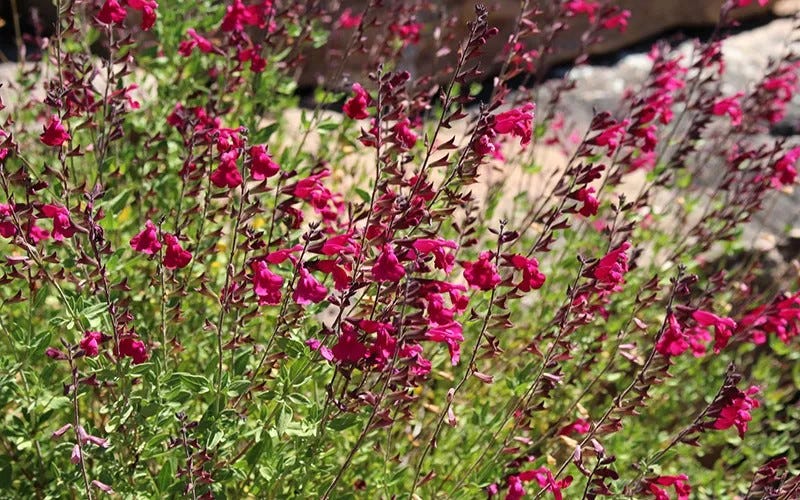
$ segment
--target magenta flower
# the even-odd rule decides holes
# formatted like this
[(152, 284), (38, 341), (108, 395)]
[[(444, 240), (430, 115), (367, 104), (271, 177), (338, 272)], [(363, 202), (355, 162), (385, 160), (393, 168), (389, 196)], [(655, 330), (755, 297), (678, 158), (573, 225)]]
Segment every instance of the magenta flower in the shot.
[(107, 494), (113, 494), (114, 492), (113, 488), (110, 486), (98, 480), (92, 480), (91, 484), (95, 487)]
[(86, 331), (83, 338), (79, 343), (79, 346), (83, 349), (85, 354), (90, 357), (98, 356), (99, 350), (99, 343), (102, 342), (103, 336), (102, 332), (94, 331)]
[(667, 325), (662, 334), (655, 347), (656, 351), (667, 357), (678, 356), (687, 350), (690, 346), (686, 339), (686, 335), (678, 322), (674, 314), (670, 312), (667, 317)]
[(323, 170), (322, 172), (310, 176), (297, 182), (292, 193), (299, 198), (309, 202), (317, 211), (323, 210), (327, 205), (329, 201), (333, 198), (332, 192), (323, 185), (321, 180), (326, 177), (330, 176), (330, 170)]
[(131, 8), (141, 12), (142, 17), (140, 27), (142, 30), (147, 31), (155, 24), (156, 18), (156, 10), (158, 7), (158, 3), (154, 0), (127, 0), (127, 5)]
[(407, 150), (412, 148), (416, 143), (418, 138), (416, 133), (413, 130), (410, 120), (407, 118), (403, 118), (396, 123), (392, 129), (395, 135), (395, 138), (402, 149)]
[(454, 367), (459, 363), (460, 357), (460, 344), (464, 341), (462, 324), (453, 321), (443, 325), (435, 324), (425, 332), (425, 340), (442, 343), (443, 342), (447, 344), (451, 359), (451, 363)]
[(587, 15), (590, 21), (594, 21), (596, 14), (600, 7), (600, 4), (596, 2), (585, 0), (568, 0), (564, 6), (566, 14), (569, 16), (575, 16), (583, 14)]
[(51, 438), (55, 440), (61, 437), (68, 431), (72, 428), (72, 424), (65, 424), (65, 425), (61, 427), (55, 431), (51, 434)]
[(422, 26), (423, 24), (411, 21), (400, 24), (394, 23), (389, 26), (389, 30), (401, 40), (403, 41), (403, 46), (414, 45), (419, 43)]
[(187, 266), (192, 259), (192, 254), (188, 251), (182, 248), (178, 239), (175, 235), (169, 233), (165, 233), (164, 238), (166, 246), (166, 251), (164, 257), (164, 265), (169, 269), (183, 268)]
[(14, 207), (10, 204), (0, 204), (0, 236), (6, 238), (10, 238), (16, 234), (16, 228), (11, 220), (14, 212)]
[(280, 303), (281, 295), (281, 289), (284, 282), (283, 278), (270, 270), (269, 269), (266, 262), (260, 260), (252, 263), (251, 268), (253, 275), (252, 279), (254, 292), (258, 298), (259, 305), (276, 305)]
[(311, 275), (305, 267), (301, 266), (298, 268), (299, 278), (292, 296), (293, 300), (300, 305), (307, 305), (313, 303), (318, 303), (326, 299), (328, 291), (323, 285)]
[(386, 282), (398, 282), (405, 274), (405, 269), (400, 263), (394, 252), (390, 244), (385, 244), (372, 267), (372, 275), (377, 281)]
[(627, 30), (629, 19), (631, 16), (631, 12), (628, 10), (623, 10), (606, 17), (602, 22), (602, 26), (606, 29), (618, 29), (619, 32), (624, 32)]
[(578, 434), (582, 435), (587, 433), (591, 428), (592, 424), (590, 420), (583, 418), (578, 418), (573, 422), (564, 426), (558, 431), (558, 435), (568, 436), (572, 434)]
[(328, 361), (333, 361), (334, 357), (332, 351), (328, 347), (324, 346), (320, 340), (312, 338), (305, 342), (310, 349), (314, 351), (318, 351), (322, 357)]
[(572, 482), (572, 477), (568, 476), (561, 480), (556, 480), (550, 470), (543, 466), (537, 469), (521, 472), (508, 478), (509, 488), (505, 500), (521, 500), (525, 495), (524, 483), (534, 481), (545, 491), (552, 493), (555, 500), (563, 500), (562, 490), (568, 488)]
[(716, 116), (720, 116), (729, 115), (732, 126), (739, 126), (742, 122), (743, 114), (740, 102), (740, 98), (745, 94), (742, 91), (732, 96), (725, 98), (721, 98), (715, 102), (712, 108), (712, 114)]
[(627, 252), (631, 246), (629, 242), (625, 241), (602, 258), (598, 262), (594, 272), (594, 277), (600, 282), (614, 288), (624, 283), (624, 276), (628, 269), (628, 257)]
[(577, 201), (584, 203), (579, 210), (579, 213), (585, 217), (589, 217), (597, 214), (599, 206), (599, 201), (594, 195), (595, 190), (591, 187), (586, 187), (578, 190), (573, 196)]
[(515, 287), (522, 292), (528, 292), (533, 289), (538, 289), (542, 287), (547, 277), (539, 271), (539, 263), (537, 259), (533, 258), (526, 258), (525, 256), (517, 254), (510, 257), (510, 264), (517, 270), (522, 271), (522, 281)]
[(110, 25), (113, 24), (120, 24), (126, 19), (126, 11), (119, 2), (118, 0), (106, 0), (98, 13), (97, 18), (101, 23)]
[(361, 252), (359, 243), (354, 240), (351, 232), (347, 233), (338, 235), (328, 238), (322, 246), (321, 251), (325, 256), (344, 255), (356, 255)]
[(52, 236), (57, 241), (61, 241), (65, 238), (71, 238), (77, 230), (70, 218), (70, 213), (68, 209), (60, 205), (48, 204), (42, 207), (42, 213), (45, 217), (52, 218), (53, 226)]
[(797, 175), (797, 171), (796, 167), (797, 163), (800, 158), (800, 147), (795, 147), (784, 154), (776, 163), (774, 169), (774, 174), (771, 180), (773, 186), (777, 188), (788, 185), (792, 185), (796, 181)]
[(117, 354), (121, 356), (133, 358), (132, 359), (133, 364), (140, 364), (150, 359), (143, 342), (132, 335), (128, 335), (119, 340), (119, 350)]
[(366, 346), (359, 342), (356, 330), (353, 326), (347, 323), (342, 323), (342, 331), (336, 344), (331, 348), (331, 352), (335, 360), (341, 363), (354, 364), (367, 356), (368, 350)]
[(92, 444), (99, 447), (104, 448), (109, 448), (109, 443), (107, 439), (102, 438), (88, 434), (82, 425), (76, 426), (77, 434), (79, 440), (82, 445)]
[(202, 53), (210, 53), (214, 52), (214, 47), (211, 41), (198, 34), (194, 28), (190, 28), (186, 30), (190, 38), (179, 43), (178, 53), (185, 57), (189, 57), (196, 46)]
[(210, 174), (210, 181), (216, 186), (221, 188), (223, 187), (234, 188), (242, 184), (243, 180), (237, 165), (238, 153), (234, 150), (224, 152), (221, 156), (221, 161), (219, 166)]
[(618, 148), (621, 141), (629, 124), (629, 120), (625, 120), (618, 123), (613, 122), (588, 142), (594, 145), (602, 147), (606, 147), (612, 152)]
[(147, 220), (145, 227), (142, 231), (131, 239), (130, 245), (135, 251), (149, 255), (155, 255), (161, 248), (161, 244), (158, 237), (158, 229), (151, 220)]
[(358, 83), (353, 83), (352, 88), (354, 95), (346, 101), (343, 107), (344, 114), (355, 120), (365, 119), (369, 117), (369, 114), (367, 110), (370, 100), (369, 96), (365, 89)]
[(709, 312), (701, 310), (695, 310), (692, 315), (693, 319), (702, 327), (713, 327), (715, 331), (714, 340), (715, 338), (714, 352), (719, 353), (725, 347), (737, 326), (735, 320), (728, 318), (723, 318)]
[(464, 269), (464, 276), (469, 285), (474, 288), (478, 288), (485, 291), (491, 290), (501, 282), (501, 278), (493, 261), (493, 252), (489, 251), (484, 251), (479, 256), (478, 260), (474, 262), (463, 262), (462, 266)]
[(720, 414), (713, 424), (713, 429), (724, 430), (734, 426), (736, 427), (740, 438), (744, 437), (748, 427), (748, 422), (752, 420), (750, 412), (760, 406), (759, 401), (752, 397), (761, 390), (756, 386), (751, 386), (747, 391), (743, 392), (736, 390), (739, 394), (730, 400), (727, 405), (721, 410)]
[(331, 275), (334, 281), (334, 285), (335, 289), (341, 291), (347, 289), (350, 283), (350, 278), (348, 270), (343, 265), (338, 265), (336, 260), (321, 260), (316, 263), (316, 269), (326, 274)]
[(691, 492), (691, 487), (688, 483), (688, 477), (684, 474), (673, 476), (662, 476), (646, 479), (645, 482), (650, 493), (658, 500), (670, 500), (670, 495), (659, 486), (672, 486), (675, 491), (677, 500), (688, 500)]
[(82, 457), (80, 447), (78, 444), (74, 444), (73, 448), (71, 453), (70, 460), (71, 463), (76, 465), (81, 463), (82, 461)]
[(358, 27), (362, 20), (362, 16), (358, 14), (352, 14), (352, 10), (348, 8), (343, 11), (339, 18), (338, 23), (339, 28), (344, 29), (353, 29)]
[(431, 239), (420, 238), (414, 241), (412, 246), (420, 255), (424, 256), (429, 254), (433, 254), (435, 267), (442, 270), (449, 274), (454, 265), (455, 257), (454, 252), (447, 250), (458, 250), (458, 244), (454, 241), (441, 238)]
[(67, 141), (71, 139), (71, 137), (57, 115), (53, 115), (49, 119), (47, 123), (43, 128), (43, 132), (40, 136), (41, 142), (52, 147), (60, 147)]
[(274, 176), (280, 171), (280, 167), (272, 158), (269, 154), (267, 146), (263, 145), (251, 146), (249, 152), (251, 159), (250, 169), (253, 179), (258, 180), (262, 180)]
[(520, 108), (516, 108), (496, 115), (493, 127), (493, 131), (502, 135), (509, 134), (520, 138), (520, 145), (525, 146), (530, 143), (532, 136), (532, 124), (534, 117), (535, 104), (531, 103), (527, 103)]

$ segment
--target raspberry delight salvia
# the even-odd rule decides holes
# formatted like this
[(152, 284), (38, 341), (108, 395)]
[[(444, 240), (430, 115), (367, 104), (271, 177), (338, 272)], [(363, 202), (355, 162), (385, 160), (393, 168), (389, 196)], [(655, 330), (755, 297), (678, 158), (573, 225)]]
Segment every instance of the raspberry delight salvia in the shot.
[[(745, 235), (795, 188), (800, 149), (796, 136), (775, 133), (793, 116), (800, 76), (794, 36), (746, 87), (728, 84), (726, 44), (742, 14), (765, 6), (765, 1), (721, 1), (717, 28), (680, 49), (660, 40), (639, 59), (650, 71), (613, 106), (581, 119), (568, 106), (578, 68), (609, 39), (636, 25), (637, 15), (608, 0), (513, 1), (511, 21), (502, 25), (497, 1), (475, 6), (464, 20), (460, 2), (419, 0), (346, 2), (271, 0), (61, 0), (53, 27), (33, 16), (19, 53), (28, 57), (13, 81), (0, 86), (0, 375), (0, 496), (19, 498), (591, 498), (796, 498), (800, 492), (796, 450), (800, 319), (796, 242), (790, 238), (765, 255)], [(566, 71), (550, 71), (567, 39), (577, 52)]]

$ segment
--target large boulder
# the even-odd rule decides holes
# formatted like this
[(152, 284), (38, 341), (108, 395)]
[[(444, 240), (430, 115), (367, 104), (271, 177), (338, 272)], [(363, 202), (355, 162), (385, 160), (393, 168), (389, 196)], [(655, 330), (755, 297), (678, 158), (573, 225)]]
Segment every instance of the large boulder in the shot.
[[(723, 0), (613, 0), (615, 4), (632, 12), (628, 28), (622, 32), (615, 30), (606, 31), (600, 41), (591, 45), (588, 53), (595, 55), (612, 52), (677, 28), (712, 26), (717, 23)], [(442, 0), (435, 3), (437, 11), (421, 14), (418, 19), (424, 26), (421, 43), (404, 48), (402, 64), (416, 76), (453, 62), (454, 55), (438, 59), (434, 56), (436, 49), (431, 42), (441, 20), (453, 15), (458, 18), (455, 41), (463, 39), (467, 33), (467, 23), (473, 19), (475, 2), (464, 0)], [(489, 73), (498, 71), (503, 47), (516, 26), (520, 0), (495, 0), (482, 2), (489, 8), (489, 24), (499, 29), (500, 33), (489, 41), (483, 52), (483, 66)], [(302, 85), (315, 85), (339, 73), (335, 55), (341, 52), (350, 39), (352, 30), (334, 30), (328, 44), (321, 49), (310, 54), (301, 79)], [(570, 27), (557, 36), (553, 44), (553, 53), (547, 56), (546, 64), (551, 65), (569, 62), (581, 53), (581, 36), (589, 25), (586, 16), (578, 16), (569, 20)], [(735, 18), (744, 19), (774, 14), (788, 15), (798, 11), (797, 0), (772, 0), (763, 6), (754, 0), (750, 6), (735, 10)], [(343, 74), (354, 79), (363, 77), (365, 70), (375, 70), (368, 67), (367, 55), (350, 57)], [(373, 38), (381, 36), (380, 30), (385, 30), (392, 20), (392, 1), (384, 2), (384, 12), (379, 17), (385, 26), (367, 32), (369, 47)], [(360, 1), (345, 1), (355, 13), (361, 11), (365, 2)], [(532, 39), (527, 42), (533, 48), (540, 44), (538, 40)], [(335, 86), (343, 82), (327, 81), (329, 85)], [(551, 0), (537, 0), (544, 3)]]

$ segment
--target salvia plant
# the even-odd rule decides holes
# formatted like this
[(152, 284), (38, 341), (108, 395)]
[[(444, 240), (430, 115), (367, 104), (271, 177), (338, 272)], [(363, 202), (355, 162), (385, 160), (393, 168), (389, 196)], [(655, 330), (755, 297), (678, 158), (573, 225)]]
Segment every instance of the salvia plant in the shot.
[[(492, 22), (492, 5), (477, 5), (469, 23), (447, 2), (419, 0), (318, 1), (239, 0), (58, 0), (58, 23), (24, 36), (18, 75), (0, 89), (0, 354), (0, 495), (4, 498), (598, 498), (799, 498), (800, 382), (798, 267), (790, 264), (778, 273), (741, 238), (747, 223), (795, 185), (800, 146), (765, 133), (783, 119), (800, 83), (800, 64), (791, 39), (758, 79), (733, 92), (723, 83), (726, 67), (722, 46), (746, 0), (725, 0), (716, 29), (686, 52), (660, 41), (650, 50), (650, 75), (626, 92), (615, 109), (597, 110), (589, 123), (575, 123), (564, 104), (575, 86), (569, 70), (556, 80), (548, 73), (559, 38), (581, 25), (579, 66), (597, 42), (628, 25), (630, 13), (602, 0), (520, 1), (514, 30), (501, 35)], [(408, 62), (411, 53), (426, 54), (421, 65)], [(488, 46), (504, 46), (495, 59)]]

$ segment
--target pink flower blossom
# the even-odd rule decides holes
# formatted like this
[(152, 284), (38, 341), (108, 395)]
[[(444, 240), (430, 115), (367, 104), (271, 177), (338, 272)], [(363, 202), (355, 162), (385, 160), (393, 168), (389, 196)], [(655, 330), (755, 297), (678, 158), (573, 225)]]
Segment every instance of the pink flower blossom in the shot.
[(243, 180), (237, 165), (238, 153), (234, 150), (222, 153), (220, 165), (211, 173), (210, 178), (211, 182), (216, 186), (221, 188), (223, 187), (234, 188), (242, 184)]
[(253, 179), (258, 180), (262, 180), (274, 176), (280, 171), (280, 167), (272, 158), (268, 152), (267, 146), (263, 145), (251, 146), (249, 152), (251, 160), (250, 169)]
[(460, 357), (460, 345), (464, 338), (462, 325), (455, 321), (442, 325), (436, 324), (432, 325), (425, 333), (425, 339), (430, 341), (439, 342), (443, 342), (447, 344), (451, 359), (451, 363), (454, 367), (459, 363)]
[(98, 480), (92, 480), (91, 484), (95, 487), (107, 494), (113, 494), (114, 492), (113, 488), (110, 486)]
[(405, 269), (400, 263), (391, 245), (386, 243), (383, 247), (381, 252), (375, 261), (372, 268), (372, 277), (378, 281), (385, 282), (398, 282), (405, 274)]
[(788, 185), (792, 185), (796, 181), (797, 175), (797, 171), (796, 167), (797, 163), (800, 158), (800, 147), (795, 147), (784, 154), (776, 163), (774, 167), (774, 174), (771, 180), (773, 186), (777, 188)]
[(303, 305), (307, 305), (313, 303), (318, 303), (326, 299), (328, 291), (324, 286), (310, 274), (306, 268), (301, 265), (298, 269), (299, 276), (298, 281), (292, 296), (293, 300), (298, 304)]
[(579, 213), (585, 217), (589, 217), (597, 214), (599, 207), (599, 201), (593, 194), (595, 191), (593, 187), (585, 187), (578, 190), (573, 197), (578, 201), (582, 202), (583, 204), (579, 210)]
[(155, 255), (161, 248), (161, 244), (158, 237), (158, 229), (151, 220), (148, 219), (143, 230), (131, 239), (130, 245), (135, 251), (149, 255)]
[(310, 349), (314, 351), (318, 351), (322, 357), (328, 361), (333, 361), (334, 356), (331, 349), (322, 344), (320, 340), (312, 338), (305, 342)]
[(390, 31), (403, 41), (403, 46), (414, 45), (418, 44), (420, 39), (420, 34), (423, 24), (411, 21), (400, 24), (394, 23), (389, 26)]
[(366, 357), (368, 352), (367, 347), (360, 342), (355, 328), (348, 323), (343, 323), (341, 333), (336, 344), (331, 348), (331, 352), (335, 360), (341, 363), (353, 364), (358, 362)]
[(169, 233), (165, 233), (164, 238), (166, 246), (166, 251), (164, 257), (164, 265), (169, 269), (183, 268), (187, 266), (192, 259), (192, 254), (188, 251), (182, 248), (178, 239), (175, 235)]
[(622, 10), (611, 15), (603, 19), (602, 24), (603, 28), (611, 30), (616, 28), (620, 32), (624, 32), (627, 30), (629, 18), (631, 17), (631, 12), (628, 10)]
[(343, 11), (337, 23), (340, 29), (353, 29), (358, 27), (362, 19), (362, 15), (358, 14), (352, 14), (352, 10), (348, 8)]
[(624, 276), (628, 269), (628, 257), (627, 252), (631, 246), (629, 242), (625, 241), (602, 258), (599, 261), (594, 271), (594, 276), (599, 282), (612, 287), (616, 287), (624, 283)]
[(70, 211), (65, 207), (60, 205), (48, 204), (42, 207), (42, 214), (46, 217), (51, 218), (53, 222), (53, 227), (52, 236), (57, 241), (61, 241), (65, 238), (71, 238), (77, 230), (70, 218)]
[(61, 437), (72, 428), (72, 424), (65, 424), (65, 425), (61, 427), (55, 431), (51, 434), (51, 439), (57, 440)]
[(584, 14), (593, 22), (600, 7), (599, 3), (587, 0), (570, 0), (565, 3), (564, 7), (565, 11), (568, 16), (575, 16)]
[(448, 273), (452, 270), (455, 260), (455, 256), (453, 252), (448, 252), (447, 249), (454, 250), (458, 248), (457, 242), (450, 240), (446, 240), (442, 238), (430, 239), (421, 238), (414, 241), (412, 246), (420, 255), (424, 256), (429, 254), (433, 254), (435, 267)]
[(709, 312), (701, 310), (697, 310), (692, 313), (692, 318), (697, 322), (700, 327), (713, 327), (715, 332), (714, 339), (715, 339), (714, 352), (719, 353), (725, 347), (737, 326), (735, 320), (728, 318), (723, 318)]
[(120, 24), (125, 20), (127, 13), (118, 0), (106, 0), (98, 13), (97, 18), (101, 23), (110, 25), (113, 24)]
[(609, 125), (596, 136), (588, 141), (595, 146), (606, 147), (612, 152), (618, 148), (621, 141), (629, 124), (629, 120), (624, 120), (624, 121), (616, 123), (612, 121)]
[(49, 239), (50, 235), (50, 232), (43, 228), (42, 228), (35, 224), (35, 219), (32, 219), (28, 225), (26, 229), (27, 229), (28, 236), (35, 245), (41, 241)]
[(748, 422), (752, 420), (750, 412), (760, 406), (759, 401), (752, 397), (761, 390), (756, 386), (752, 386), (745, 392), (737, 391), (740, 393), (730, 401), (728, 405), (721, 410), (720, 414), (713, 424), (713, 429), (724, 430), (734, 426), (736, 427), (740, 438), (744, 437), (748, 427)]
[(341, 291), (347, 289), (350, 284), (349, 270), (342, 265), (337, 264), (337, 260), (321, 260), (316, 263), (316, 269), (326, 274), (331, 275), (334, 281), (334, 289)]
[(118, 355), (132, 358), (133, 364), (140, 364), (148, 360), (149, 356), (143, 341), (134, 338), (136, 337), (129, 335), (119, 339), (119, 350)]
[(0, 204), (0, 236), (6, 238), (10, 238), (16, 234), (16, 228), (12, 221), (14, 210), (12, 204)]
[(659, 486), (672, 486), (675, 491), (677, 500), (688, 500), (691, 492), (691, 487), (688, 483), (688, 478), (684, 473), (676, 476), (660, 476), (656, 478), (645, 479), (645, 483), (650, 493), (658, 500), (670, 500), (670, 496)]
[(211, 41), (198, 34), (194, 28), (190, 28), (186, 30), (190, 38), (179, 43), (178, 53), (185, 57), (189, 57), (195, 47), (199, 49), (200, 52), (208, 54), (214, 52), (214, 47)]
[(537, 259), (533, 258), (528, 258), (522, 255), (517, 254), (512, 256), (510, 260), (511, 265), (516, 269), (522, 271), (522, 281), (515, 287), (522, 292), (528, 292), (533, 289), (538, 289), (542, 287), (546, 279), (545, 275), (539, 271), (539, 263)]
[(521, 107), (513, 109), (496, 115), (493, 130), (498, 134), (509, 134), (520, 138), (520, 145), (525, 146), (530, 143), (532, 136), (532, 124), (534, 117), (535, 104), (531, 103), (527, 103)]
[(369, 96), (365, 89), (358, 83), (353, 83), (352, 88), (354, 95), (346, 101), (343, 107), (344, 114), (352, 119), (357, 120), (369, 118), (369, 113), (367, 110), (370, 100)]
[(356, 255), (360, 253), (360, 246), (358, 242), (354, 240), (352, 232), (338, 235), (328, 238), (322, 246), (321, 251), (324, 255), (330, 256), (343, 254), (344, 255)]
[(664, 356), (669, 357), (678, 356), (684, 352), (689, 348), (689, 344), (686, 339), (686, 336), (677, 319), (674, 314), (670, 312), (667, 316), (667, 322), (666, 327), (663, 332), (655, 347), (656, 351)]
[(572, 477), (568, 476), (561, 480), (556, 480), (550, 470), (543, 466), (537, 469), (521, 472), (508, 478), (509, 489), (505, 500), (518, 500), (523, 498), (526, 493), (523, 484), (532, 481), (536, 481), (540, 488), (553, 494), (554, 500), (563, 500), (563, 495), (562, 490), (568, 488), (572, 482)]
[(766, 342), (769, 335), (774, 333), (783, 343), (788, 344), (792, 339), (800, 334), (800, 292), (788, 296), (782, 295), (776, 298), (771, 304), (759, 306), (747, 312), (739, 322), (739, 328), (742, 332), (748, 331), (753, 342), (759, 344)]
[(128, 7), (141, 12), (142, 18), (140, 25), (140, 28), (145, 31), (150, 30), (155, 23), (156, 19), (156, 10), (158, 7), (158, 3), (154, 0), (127, 0)]
[(266, 262), (262, 260), (257, 260), (250, 265), (253, 272), (252, 280), (254, 293), (258, 297), (259, 305), (276, 305), (280, 303), (281, 295), (281, 289), (285, 280), (281, 276), (274, 273), (269, 269)]
[(322, 184), (322, 178), (330, 176), (330, 170), (323, 170), (322, 172), (310, 176), (297, 182), (293, 190), (293, 195), (308, 202), (318, 211), (323, 210), (327, 205), (329, 201), (333, 198), (333, 193)]
[(82, 339), (79, 343), (79, 345), (86, 355), (86, 356), (93, 357), (98, 355), (99, 351), (99, 344), (102, 340), (103, 336), (101, 332), (95, 331), (86, 331)]
[(740, 99), (745, 93), (740, 92), (735, 95), (717, 100), (712, 107), (712, 114), (716, 116), (720, 116), (729, 115), (732, 126), (738, 126), (742, 123), (743, 113), (741, 108)]
[(417, 135), (412, 128), (411, 123), (408, 118), (403, 118), (394, 125), (393, 130), (396, 139), (399, 145), (405, 150), (411, 149), (416, 143), (418, 138)]
[(72, 138), (62, 123), (59, 117), (54, 115), (49, 118), (47, 123), (43, 128), (43, 132), (40, 136), (41, 142), (52, 147), (59, 147)]
[(464, 276), (470, 286), (486, 291), (491, 290), (501, 282), (501, 278), (493, 261), (494, 254), (490, 251), (484, 251), (479, 256), (478, 260), (474, 262), (463, 262), (462, 265), (464, 269)]
[(582, 435), (587, 433), (591, 428), (591, 421), (587, 419), (583, 418), (578, 418), (573, 422), (563, 427), (558, 431), (558, 435), (568, 436), (574, 433)]
[(104, 448), (108, 448), (110, 445), (107, 439), (102, 438), (92, 435), (88, 434), (85, 429), (81, 424), (76, 427), (78, 439), (82, 445), (92, 444), (99, 447)]

